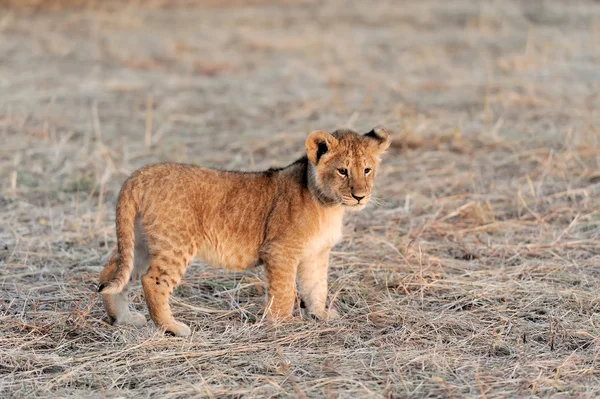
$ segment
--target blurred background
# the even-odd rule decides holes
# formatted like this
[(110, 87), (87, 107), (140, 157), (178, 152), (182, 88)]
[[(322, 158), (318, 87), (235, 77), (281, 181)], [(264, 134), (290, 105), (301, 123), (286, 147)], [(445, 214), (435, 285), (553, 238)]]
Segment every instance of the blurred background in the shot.
[[(17, 396), (67, 395), (92, 389), (111, 395), (130, 390), (138, 395), (215, 395), (389, 397), (393, 395), (444, 397), (598, 395), (598, 313), (600, 195), (600, 4), (596, 1), (450, 1), (176, 0), (168, 1), (0, 0), (0, 326), (3, 331), (0, 392)], [(285, 165), (303, 155), (305, 138), (311, 131), (350, 128), (363, 133), (382, 123), (395, 139), (381, 166), (377, 186), (378, 205), (346, 218), (345, 237), (332, 258), (332, 294), (344, 321), (332, 327), (310, 324), (283, 328), (279, 341), (256, 325), (262, 304), (260, 271), (229, 275), (200, 264), (192, 265), (172, 307), (205, 338), (180, 343), (187, 353), (210, 353), (182, 362), (176, 349), (155, 337), (151, 326), (138, 332), (109, 327), (94, 292), (102, 260), (114, 244), (114, 207), (118, 190), (129, 173), (148, 163), (169, 160), (227, 169), (257, 170)], [(100, 361), (108, 343), (115, 346), (111, 363)], [(132, 303), (143, 311), (143, 298), (136, 292)], [(184, 375), (187, 382), (164, 385)]]
[[(225, 167), (255, 169), (288, 162), (301, 153), (304, 136), (314, 129), (333, 130), (341, 126), (364, 131), (379, 123), (396, 132), (396, 149), (426, 144), (420, 140), (463, 137), (469, 147), (477, 137), (494, 142), (530, 138), (544, 144), (597, 142), (600, 27), (596, 2), (507, 1), (469, 1), (377, 2), (371, 5), (358, 1), (146, 1), (4, 1), (0, 23), (0, 63), (3, 162), (28, 164), (32, 173), (22, 170), (9, 184), (26, 187), (41, 179), (61, 187), (72, 183), (73, 176), (123, 172), (151, 161), (166, 159)], [(55, 147), (51, 160), (44, 155), (32, 159), (23, 149)], [(100, 144), (106, 151), (95, 151)]]

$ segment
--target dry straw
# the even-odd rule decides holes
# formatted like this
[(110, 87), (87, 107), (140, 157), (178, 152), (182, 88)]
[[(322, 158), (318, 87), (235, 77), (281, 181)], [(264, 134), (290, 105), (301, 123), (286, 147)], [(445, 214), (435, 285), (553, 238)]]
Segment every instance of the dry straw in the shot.
[[(0, 10), (0, 397), (454, 397), (599, 397), (600, 196), (599, 6), (598, 2), (483, 2), (441, 1), (292, 3), (245, 7), (239, 1), (223, 7), (179, 4), (127, 2), (116, 10), (93, 3), (34, 2)], [(151, 323), (138, 330), (107, 325), (95, 288), (102, 261), (114, 243), (114, 206), (116, 194), (127, 174), (143, 164), (167, 159), (227, 168), (259, 169), (284, 164), (299, 156), (308, 131), (349, 127), (365, 131), (378, 123), (386, 125), (396, 138), (380, 170), (376, 205), (346, 219), (344, 241), (334, 250), (330, 275), (332, 303), (343, 319), (328, 323), (305, 320), (269, 327), (262, 317), (264, 287), (260, 270), (232, 274), (194, 263), (172, 301), (175, 313), (196, 331), (189, 340), (158, 336)], [(135, 292), (133, 306), (145, 310), (140, 292)]]

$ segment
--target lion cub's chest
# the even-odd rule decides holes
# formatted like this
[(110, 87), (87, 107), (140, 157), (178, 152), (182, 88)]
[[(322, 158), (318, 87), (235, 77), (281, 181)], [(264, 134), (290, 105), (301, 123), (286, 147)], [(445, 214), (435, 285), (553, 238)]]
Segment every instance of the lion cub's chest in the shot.
[(305, 256), (309, 256), (319, 254), (324, 250), (329, 249), (341, 240), (342, 234), (343, 217), (344, 213), (343, 208), (330, 210), (319, 218), (318, 226), (309, 239), (303, 251)]

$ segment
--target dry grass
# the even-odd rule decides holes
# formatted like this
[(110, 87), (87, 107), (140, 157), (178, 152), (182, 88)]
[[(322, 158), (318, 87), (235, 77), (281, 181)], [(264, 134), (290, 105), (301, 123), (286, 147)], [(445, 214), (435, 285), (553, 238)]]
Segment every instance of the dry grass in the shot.
[[(596, 2), (483, 2), (430, 0), (398, 2), (329, 2), (322, 4), (162, 8), (125, 5), (118, 12), (83, 7), (58, 13), (0, 8), (0, 394), (4, 397), (451, 397), (596, 397), (600, 395), (600, 296), (600, 112), (600, 4)], [(355, 128), (363, 131), (381, 122), (393, 130), (396, 141), (385, 161), (379, 181), (379, 206), (347, 217), (344, 239), (333, 255), (330, 279), (334, 304), (344, 317), (338, 322), (299, 321), (271, 328), (261, 321), (261, 270), (232, 274), (194, 263), (172, 304), (177, 316), (196, 329), (191, 339), (164, 338), (149, 324), (140, 330), (108, 326), (95, 289), (103, 258), (114, 243), (114, 206), (116, 194), (126, 175), (143, 164), (166, 159), (229, 168), (259, 169), (290, 162), (301, 153), (304, 138), (311, 129)], [(139, 292), (133, 296), (134, 307), (146, 310)]]

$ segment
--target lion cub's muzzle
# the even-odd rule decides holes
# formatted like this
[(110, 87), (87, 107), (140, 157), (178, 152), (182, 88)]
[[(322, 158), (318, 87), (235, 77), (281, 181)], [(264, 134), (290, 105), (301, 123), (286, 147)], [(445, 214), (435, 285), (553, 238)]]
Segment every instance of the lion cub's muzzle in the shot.
[(369, 201), (370, 197), (370, 196), (367, 190), (354, 187), (353, 188), (352, 186), (351, 191), (352, 200), (348, 199), (350, 200), (348, 205), (356, 206), (359, 205), (363, 205), (363, 206)]
[(361, 195), (352, 194), (352, 197), (344, 196), (342, 201), (345, 206), (352, 208), (358, 209), (362, 209), (369, 201), (371, 197), (371, 196), (367, 194)]

